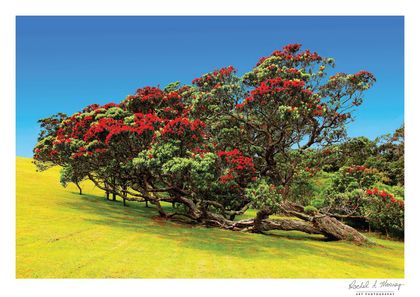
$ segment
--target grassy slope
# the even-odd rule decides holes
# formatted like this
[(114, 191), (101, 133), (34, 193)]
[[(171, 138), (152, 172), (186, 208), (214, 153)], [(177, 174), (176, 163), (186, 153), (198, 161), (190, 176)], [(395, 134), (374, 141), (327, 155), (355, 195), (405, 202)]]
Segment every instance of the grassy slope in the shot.
[(297, 232), (277, 232), (270, 236), (242, 233), (209, 228), (186, 226), (157, 219), (155, 210), (145, 208), (143, 204), (131, 203), (125, 208), (118, 202), (105, 201), (102, 193), (86, 182), (83, 187), (87, 195), (79, 196), (75, 187), (62, 188), (58, 181), (58, 167), (37, 174), (29, 158), (17, 158), (17, 218), (16, 265), (18, 278), (233, 278), (403, 278), (404, 244), (399, 242), (375, 239), (383, 247), (360, 247), (344, 242), (322, 242), (319, 236), (310, 236)]

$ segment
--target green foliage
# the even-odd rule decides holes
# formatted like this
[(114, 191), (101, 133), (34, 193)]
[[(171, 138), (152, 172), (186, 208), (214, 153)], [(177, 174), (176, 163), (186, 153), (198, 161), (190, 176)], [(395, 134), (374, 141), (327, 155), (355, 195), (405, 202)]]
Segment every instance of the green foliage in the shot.
[(72, 169), (70, 166), (66, 166), (66, 167), (61, 168), (60, 173), (60, 183), (63, 187), (67, 187), (68, 183), (73, 182), (73, 180), (74, 174)]
[(339, 193), (341, 192), (329, 192), (326, 198), (325, 204), (328, 209), (332, 213), (343, 215), (362, 216), (362, 210), (361, 208), (363, 204), (365, 199), (364, 190), (360, 189), (353, 189), (355, 190)]
[(379, 180), (379, 172), (375, 169), (371, 169), (364, 166), (345, 166), (341, 168), (333, 179), (332, 184), (329, 188), (329, 192), (336, 192), (341, 193), (350, 192), (356, 189), (366, 189), (370, 187)]
[(382, 183), (393, 186), (396, 185), (404, 185), (404, 126), (395, 131), (392, 135), (383, 135), (374, 140), (370, 140), (365, 137), (361, 137), (351, 138), (338, 145), (331, 146), (329, 149), (329, 156), (324, 164), (323, 169), (327, 171), (334, 172), (345, 166), (355, 166), (353, 165), (365, 166), (378, 171)]
[(258, 209), (262, 209), (267, 207), (277, 212), (279, 202), (281, 202), (282, 198), (281, 192), (281, 188), (275, 186), (275, 185), (271, 184), (265, 179), (261, 179), (256, 182), (251, 184), (246, 190), (247, 197), (251, 199), (253, 206)]
[(400, 238), (404, 238), (404, 203), (401, 199), (390, 194), (385, 191), (379, 191), (372, 193), (370, 191), (362, 207), (363, 214), (367, 217), (372, 228), (384, 232), (388, 236), (392, 236)]
[(325, 199), (323, 198), (317, 197), (319, 198), (316, 198), (310, 201), (310, 205), (311, 205), (316, 208), (319, 209), (325, 206)]
[(178, 90), (181, 84), (179, 81), (174, 82), (170, 83), (164, 88), (164, 90), (167, 94), (168, 93)]
[(318, 210), (315, 206), (309, 205), (304, 207), (304, 212), (310, 215), (315, 215), (318, 211)]
[(81, 195), (82, 191), (79, 185), (86, 177), (86, 172), (77, 167), (74, 167), (70, 165), (69, 165), (62, 167), (60, 171), (60, 184), (64, 187), (68, 187), (66, 186), (70, 183), (76, 184), (79, 189)]

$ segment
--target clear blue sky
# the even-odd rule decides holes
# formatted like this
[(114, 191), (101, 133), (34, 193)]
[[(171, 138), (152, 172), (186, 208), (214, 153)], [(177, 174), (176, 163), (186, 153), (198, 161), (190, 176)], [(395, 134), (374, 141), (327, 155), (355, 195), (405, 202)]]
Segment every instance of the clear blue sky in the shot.
[(266, 55), (288, 43), (302, 43), (304, 47), (335, 59), (337, 65), (336, 70), (350, 73), (365, 70), (373, 72), (377, 78), (377, 83), (367, 94), (367, 99), (356, 114), (356, 121), (349, 126), (349, 136), (365, 136), (372, 138), (393, 131), (404, 122), (404, 17), (291, 17), (17, 17), (17, 53), (16, 69), (17, 89), (16, 108), (17, 155), (30, 157), (39, 131), (37, 120), (58, 112), (71, 114), (92, 103), (118, 102), (140, 87), (147, 85), (159, 85), (163, 87), (170, 82), (178, 80), (187, 84), (200, 75), (216, 68), (231, 65), (235, 66), (241, 74), (251, 69), (260, 57)]

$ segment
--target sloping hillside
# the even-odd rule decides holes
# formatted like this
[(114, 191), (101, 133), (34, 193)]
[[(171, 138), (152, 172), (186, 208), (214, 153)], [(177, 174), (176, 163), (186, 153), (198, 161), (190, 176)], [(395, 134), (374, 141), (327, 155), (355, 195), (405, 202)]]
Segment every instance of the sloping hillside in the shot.
[(106, 201), (102, 192), (94, 188), (93, 184), (87, 182), (83, 184), (85, 195), (80, 196), (75, 187), (62, 188), (59, 183), (59, 168), (54, 168), (42, 173), (37, 173), (30, 159), (17, 157), (16, 240), (16, 266), (18, 278), (402, 278), (404, 274), (404, 243), (374, 239), (383, 246), (371, 247), (360, 247), (344, 242), (326, 242), (316, 236), (311, 237), (298, 232), (276, 232), (268, 236), (227, 231), (210, 228), (187, 226), (158, 219), (153, 209), (145, 208), (144, 204), (130, 203), (126, 208), (119, 202)]

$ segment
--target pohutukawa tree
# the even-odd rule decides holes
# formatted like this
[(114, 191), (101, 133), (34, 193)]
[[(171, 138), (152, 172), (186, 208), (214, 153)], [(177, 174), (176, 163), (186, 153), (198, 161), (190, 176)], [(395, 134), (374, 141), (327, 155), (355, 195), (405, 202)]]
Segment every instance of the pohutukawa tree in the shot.
[[(111, 103), (103, 106), (94, 104), (71, 116), (60, 114), (41, 120), (42, 131), (34, 151), (34, 159), (40, 170), (55, 165), (64, 166), (67, 182), (78, 182), (87, 178), (109, 195), (122, 197), (123, 201), (144, 201), (153, 203), (161, 216), (233, 230), (263, 233), (270, 230), (296, 230), (312, 234), (322, 234), (331, 239), (346, 240), (362, 243), (368, 241), (362, 234), (324, 213), (309, 211), (295, 201), (291, 189), (294, 185), (297, 176), (315, 171), (328, 155), (323, 148), (341, 140), (345, 135), (346, 124), (352, 119), (352, 111), (363, 102), (363, 92), (371, 87), (375, 80), (367, 70), (352, 74), (337, 73), (329, 78), (326, 71), (334, 67), (334, 61), (307, 50), (302, 52), (300, 44), (292, 44), (261, 59), (251, 71), (239, 78), (232, 66), (208, 73), (194, 80), (191, 85), (170, 84), (163, 90), (156, 87), (143, 87), (118, 104)], [(258, 210), (255, 218), (235, 221), (235, 216), (243, 214), (250, 206)], [(161, 207), (161, 201), (170, 202), (175, 206), (170, 214)], [(272, 214), (283, 214), (285, 219), (269, 219)]]

